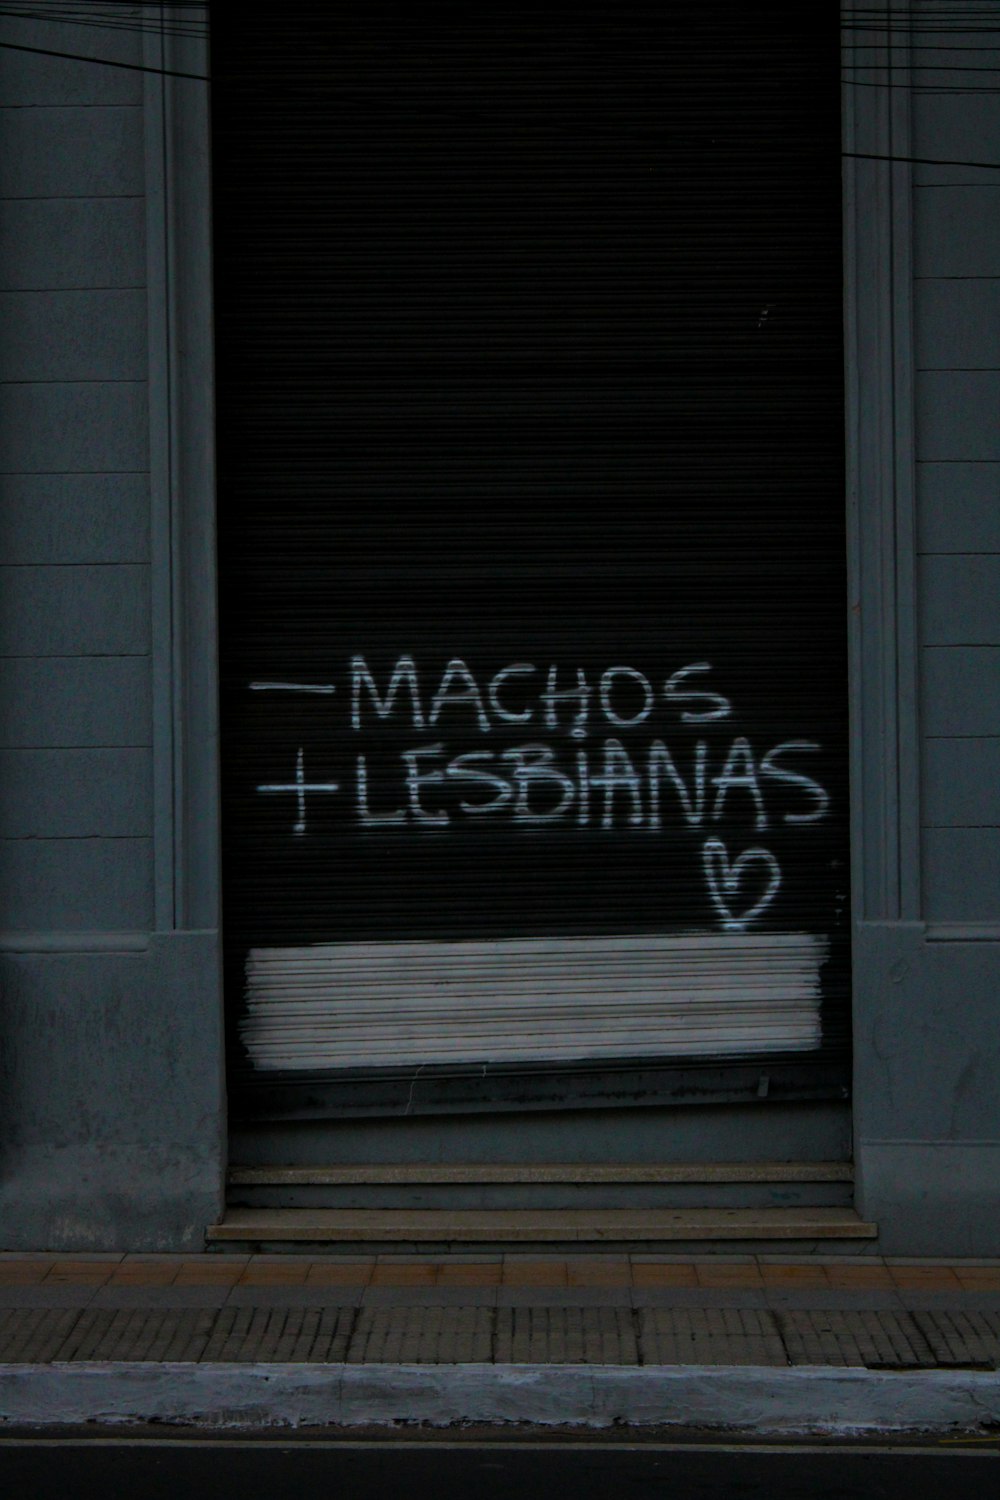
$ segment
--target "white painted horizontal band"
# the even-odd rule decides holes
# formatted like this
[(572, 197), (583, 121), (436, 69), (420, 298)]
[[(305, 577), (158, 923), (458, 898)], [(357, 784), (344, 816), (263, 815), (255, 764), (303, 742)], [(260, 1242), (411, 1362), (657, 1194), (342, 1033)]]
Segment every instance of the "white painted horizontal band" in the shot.
[(638, 1366), (545, 1364), (269, 1364), (81, 1362), (49, 1365), (0, 1365), (0, 1409), (8, 1425), (63, 1427), (90, 1422), (188, 1424), (203, 1428), (341, 1427), (420, 1422), (444, 1428), (468, 1423), (609, 1426), (617, 1424), (717, 1428), (738, 1432), (849, 1434), (909, 1431), (989, 1431), (1000, 1419), (1000, 1373), (943, 1369), (889, 1372), (821, 1367)]
[(564, 1061), (622, 1057), (727, 1056), (816, 1049), (821, 1043), (819, 972), (827, 954), (827, 939), (811, 934), (710, 933), (653, 937), (515, 940), (446, 943), (320, 944), (304, 947), (251, 949), (246, 966), (246, 1010), (240, 1036), (255, 1067), (262, 1070), (421, 1065), (439, 1062)]

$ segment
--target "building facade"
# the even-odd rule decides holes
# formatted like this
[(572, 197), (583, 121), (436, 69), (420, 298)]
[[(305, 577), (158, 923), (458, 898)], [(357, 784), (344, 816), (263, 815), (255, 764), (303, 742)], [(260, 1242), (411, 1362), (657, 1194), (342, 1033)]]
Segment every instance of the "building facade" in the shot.
[[(1000, 282), (1000, 111), (990, 85), (998, 7), (901, 4), (842, 15), (842, 242), (819, 190), (824, 135), (768, 147), (770, 113), (813, 88), (787, 37), (740, 75), (735, 6), (692, 27), (674, 83), (690, 121), (696, 96), (709, 99), (674, 158), (658, 142), (659, 98), (626, 124), (687, 207), (647, 232), (694, 284), (718, 127), (732, 159), (752, 149), (762, 185), (801, 180), (797, 213), (754, 213), (743, 166), (716, 245), (805, 258), (813, 225), (836, 262), (836, 383), (830, 386), (830, 322), (805, 323), (779, 359), (756, 352), (791, 300), (820, 308), (826, 272), (757, 297), (745, 344), (728, 333), (701, 369), (711, 319), (700, 303), (665, 375), (641, 340), (654, 275), (630, 263), (644, 306), (613, 303), (649, 378), (616, 386), (609, 343), (591, 386), (575, 342), (579, 427), (554, 409), (535, 450), (536, 410), (501, 430), (475, 426), (455, 482), (489, 500), (512, 432), (536, 468), (503, 504), (551, 563), (553, 525), (537, 530), (528, 503), (555, 424), (583, 450), (601, 380), (622, 409), (623, 468), (657, 463), (664, 422), (699, 494), (685, 430), (699, 423), (720, 512), (703, 530), (726, 562), (699, 614), (680, 571), (670, 585), (700, 632), (646, 671), (641, 624), (664, 574), (642, 584), (643, 543), (610, 562), (570, 546), (572, 570), (609, 589), (624, 557), (641, 605), (607, 593), (597, 627), (561, 649), (581, 600), (553, 604), (549, 635), (474, 570), (479, 547), (514, 567), (497, 527), (443, 513), (421, 456), (435, 417), (427, 408), (398, 451), (410, 497), (387, 511), (351, 442), (352, 422), (389, 448), (426, 378), (456, 406), (486, 357), (399, 385), (413, 347), (465, 359), (460, 339), (384, 340), (374, 376), (349, 319), (364, 301), (396, 144), (380, 158), (358, 86), (358, 175), (336, 178), (337, 226), (321, 247), (351, 291), (337, 317), (353, 363), (329, 399), (349, 408), (332, 460), (300, 411), (331, 370), (295, 376), (311, 346), (287, 279), (247, 307), (254, 280), (283, 249), (285, 175), (322, 124), (249, 141), (241, 177), (252, 45), (218, 35), (214, 135), (202, 8), (122, 5), (105, 29), (37, 15), (2, 22), (2, 652), (2, 945), (0, 1210), (5, 1249), (197, 1248), (225, 1210), (227, 1164), (854, 1162), (854, 1203), (886, 1254), (991, 1254), (1000, 1225), (996, 997), (1000, 927), (1000, 515), (996, 290)], [(668, 922), (634, 916), (656, 875), (670, 795), (681, 848), (701, 873)], [(622, 234), (547, 275), (537, 338), (568, 348), (544, 321), (563, 279), (582, 292), (627, 242)], [(456, 809), (524, 814), (492, 843), (485, 886), (474, 843), (455, 843)], [(808, 527), (783, 540), (799, 511), (766, 499), (763, 472), (793, 490), (812, 455)], [(728, 362), (747, 360), (731, 401), (745, 466), (713, 434)], [(781, 480), (778, 436), (762, 437), (779, 401), (811, 435)], [(263, 84), (289, 76), (304, 109), (297, 54), (257, 39)], [(608, 46), (638, 56), (653, 7), (632, 6)], [(431, 294), (392, 304), (402, 262), (384, 253), (388, 314), (416, 317)], [(482, 276), (498, 281), (497, 220), (481, 205)], [(738, 87), (758, 103), (742, 146), (724, 108)], [(758, 543), (740, 533), (742, 483), (769, 518)], [(721, 576), (750, 591), (735, 625), (716, 599)], [(404, 121), (415, 84), (394, 58), (387, 85)], [(389, 577), (408, 609), (401, 634), (386, 603), (363, 607)], [(267, 442), (252, 432), (291, 390), (298, 405)], [(461, 562), (463, 594), (426, 544), (426, 526)], [(757, 580), (799, 589), (770, 623)], [(238, 200), (256, 180), (262, 209), (253, 242)], [(713, 271), (719, 305), (742, 294), (742, 272)], [(768, 674), (739, 675), (743, 641), (768, 655)], [(470, 50), (462, 58), (486, 98), (501, 85)], [(288, 452), (287, 495), (271, 503), (263, 487)], [(264, 344), (277, 376), (262, 398), (253, 349)], [(308, 904), (335, 879), (340, 921)], [(602, 867), (628, 906), (592, 899)], [(406, 250), (431, 276), (442, 239)], [(485, 344), (480, 311), (466, 314), (490, 360), (524, 354)], [(619, 498), (646, 525), (641, 476)], [(421, 206), (426, 211), (436, 138), (428, 124)], [(274, 139), (279, 167), (266, 179), (252, 157)], [(456, 450), (453, 429), (442, 427), (431, 467)], [(660, 1202), (621, 1180), (615, 1203)], [(294, 202), (329, 203), (306, 173)], [(282, 330), (298, 317), (294, 362), (283, 361)], [(360, 1184), (361, 1204), (411, 1202)], [(616, 201), (619, 224), (638, 211), (637, 187)], [(595, 744), (576, 717), (583, 704), (603, 725)], [(562, 1188), (544, 1199), (555, 1208), (591, 1202)], [(573, 920), (544, 891), (577, 891)], [(585, 211), (585, 188), (558, 205), (564, 218)], [(460, 116), (486, 161), (487, 127)], [(699, 379), (715, 383), (717, 401), (691, 402)], [(533, 601), (531, 571), (518, 562), (519, 597)], [(321, 604), (329, 569), (344, 605)], [(653, 415), (640, 430), (631, 404), (650, 399)], [(403, 778), (377, 780), (382, 750)], [(342, 793), (346, 821), (321, 821)], [(508, 170), (493, 162), (492, 201)]]

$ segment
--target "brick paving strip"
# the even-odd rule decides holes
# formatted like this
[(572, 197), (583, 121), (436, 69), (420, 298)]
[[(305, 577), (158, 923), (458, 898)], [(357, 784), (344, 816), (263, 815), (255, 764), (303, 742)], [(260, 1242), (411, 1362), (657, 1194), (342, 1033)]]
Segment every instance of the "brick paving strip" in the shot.
[(145, 1310), (109, 1309), (6, 1309), (0, 1321), (0, 1363), (126, 1362), (459, 1364), (464, 1363), (612, 1365), (835, 1366), (878, 1370), (948, 1368), (1000, 1370), (1000, 1313), (773, 1311), (735, 1308), (665, 1308), (421, 1306), (346, 1308), (328, 1306)]
[(582, 1288), (651, 1287), (763, 1289), (887, 1289), (901, 1292), (1000, 1291), (1000, 1259), (948, 1263), (871, 1255), (800, 1259), (779, 1256), (719, 1255), (698, 1262), (686, 1256), (647, 1254), (567, 1257), (563, 1255), (483, 1254), (437, 1259), (415, 1255), (327, 1256), (212, 1254), (203, 1255), (95, 1254), (69, 1256), (0, 1251), (0, 1287), (337, 1286), (452, 1287), (529, 1286), (533, 1288)]
[(866, 1256), (800, 1262), (779, 1257), (723, 1256), (700, 1262), (677, 1256), (542, 1257), (502, 1255), (433, 1260), (412, 1256), (331, 1257), (320, 1260), (291, 1256), (36, 1256), (0, 1255), (0, 1364), (84, 1362), (281, 1364), (520, 1365), (853, 1367), (861, 1370), (1000, 1369), (1000, 1261), (941, 1264)]

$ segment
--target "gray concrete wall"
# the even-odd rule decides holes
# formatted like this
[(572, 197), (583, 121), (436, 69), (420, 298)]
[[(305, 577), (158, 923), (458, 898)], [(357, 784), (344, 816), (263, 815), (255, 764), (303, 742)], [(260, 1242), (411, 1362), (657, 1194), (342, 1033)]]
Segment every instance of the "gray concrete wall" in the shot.
[[(856, 956), (856, 1144), (862, 1208), (882, 1226), (880, 1249), (905, 1253), (995, 1254), (1000, 1238), (1000, 1108), (996, 1083), (1000, 1060), (1000, 529), (1000, 171), (962, 163), (1000, 162), (1000, 50), (984, 32), (927, 30), (953, 21), (944, 6), (913, 5), (917, 51), (897, 47), (895, 84), (907, 82), (885, 139), (919, 160), (896, 171), (894, 220), (898, 279), (893, 298), (892, 378), (903, 397), (894, 414), (891, 490), (861, 496), (884, 513), (882, 537), (898, 588), (880, 595), (893, 611), (892, 662), (881, 683), (898, 697), (895, 719), (879, 726), (869, 714), (861, 763), (895, 766), (894, 786), (880, 821), (861, 782), (862, 843), (884, 838), (898, 877), (875, 882), (862, 870)], [(949, 8), (995, 29), (1000, 25), (1000, 5)], [(873, 371), (861, 366), (861, 397), (873, 387)]]
[[(918, 599), (922, 716), (922, 835), (924, 916), (932, 923), (1000, 923), (1000, 170), (917, 166), (913, 194), (914, 226)], [(995, 96), (915, 97), (915, 154), (1000, 161), (1000, 104)], [(997, 71), (923, 75), (973, 87), (1000, 76), (1000, 46), (972, 54), (973, 65)], [(969, 55), (948, 51), (939, 54), (948, 66), (959, 64)]]
[[(0, 49), (0, 884), (0, 1243), (5, 1247), (166, 1249), (198, 1244), (219, 1203), (223, 1133), (216, 933), (165, 930), (154, 897), (158, 847), (172, 838), (171, 808), (157, 808), (156, 696), (172, 697), (170, 675), (154, 669), (174, 648), (153, 608), (151, 569), (156, 457), (150, 439), (150, 352), (156, 320), (164, 317), (165, 289), (149, 284), (150, 226), (158, 223), (147, 166), (158, 101), (142, 71)], [(150, 43), (137, 32), (3, 18), (0, 41), (142, 65)]]
[[(149, 506), (142, 74), (7, 51), (0, 53), (0, 191), (4, 234), (0, 254), (0, 528), (0, 617), (3, 811), (0, 815), (0, 926), (13, 930), (149, 928), (152, 920)], [(4, 21), (2, 39), (64, 48), (80, 34), (58, 25)], [(112, 38), (115, 52), (139, 61), (140, 40)], [(102, 705), (84, 726), (80, 704)]]

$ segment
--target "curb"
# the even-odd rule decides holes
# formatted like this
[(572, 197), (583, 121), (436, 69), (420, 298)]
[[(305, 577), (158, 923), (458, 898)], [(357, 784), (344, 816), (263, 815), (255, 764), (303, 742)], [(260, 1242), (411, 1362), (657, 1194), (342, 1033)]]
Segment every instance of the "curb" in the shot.
[(1000, 1424), (1000, 1371), (940, 1370), (888, 1372), (856, 1369), (686, 1366), (474, 1365), (362, 1365), (76, 1363), (0, 1366), (0, 1425), (47, 1427), (94, 1422), (113, 1424), (158, 1423), (237, 1429), (314, 1426), (510, 1424), (604, 1427), (615, 1424), (695, 1427), (783, 1434), (974, 1430)]

